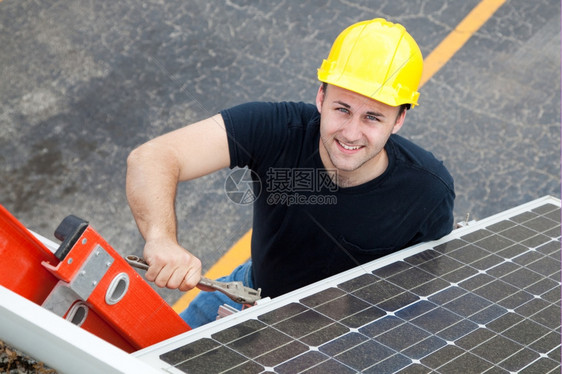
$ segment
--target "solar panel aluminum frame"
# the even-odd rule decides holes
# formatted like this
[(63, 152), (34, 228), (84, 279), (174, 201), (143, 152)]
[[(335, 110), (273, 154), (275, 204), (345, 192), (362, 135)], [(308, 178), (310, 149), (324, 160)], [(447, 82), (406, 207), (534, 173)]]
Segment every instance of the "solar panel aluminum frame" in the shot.
[(429, 249), (434, 248), (451, 241), (465, 236), (491, 225), (529, 211), (548, 203), (560, 207), (560, 200), (551, 196), (546, 196), (475, 222), (471, 222), (467, 225), (457, 229), (448, 235), (438, 240), (419, 244), (402, 250), (328, 278), (273, 299), (267, 299), (253, 307), (226, 317), (201, 327), (159, 343), (132, 354), (152, 366), (171, 373), (184, 373), (160, 359), (160, 355), (164, 354), (185, 345), (203, 338), (211, 338), (212, 335), (245, 321), (252, 319), (257, 319), (257, 317), (327, 289), (341, 284), (349, 280), (384, 267), (395, 262), (400, 261)]

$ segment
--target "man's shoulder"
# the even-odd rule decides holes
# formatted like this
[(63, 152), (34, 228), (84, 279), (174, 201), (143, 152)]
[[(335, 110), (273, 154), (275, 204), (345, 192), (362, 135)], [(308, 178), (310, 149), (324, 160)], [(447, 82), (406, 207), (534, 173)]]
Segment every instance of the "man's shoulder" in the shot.
[(264, 170), (286, 156), (297, 157), (303, 152), (312, 152), (311, 148), (314, 141), (308, 141), (317, 135), (318, 112), (313, 104), (293, 102), (249, 102), (221, 111), (228, 137), (228, 142), (232, 166), (248, 166), (255, 169), (261, 168)]
[(294, 134), (314, 132), (319, 124), (319, 114), (315, 105), (309, 103), (299, 102), (263, 102), (249, 102), (231, 107), (222, 111), (221, 114), (224, 120), (227, 131), (232, 135), (238, 136), (255, 132), (262, 134), (270, 134), (275, 137)]
[(284, 101), (277, 102), (257, 101), (249, 102), (231, 107), (222, 111), (224, 113), (228, 113), (239, 116), (259, 116), (278, 117), (303, 118), (307, 119), (314, 116), (318, 113), (315, 105), (309, 103)]
[(413, 142), (405, 138), (395, 134), (390, 137), (389, 143), (393, 149), (397, 164), (406, 165), (409, 167), (431, 175), (437, 177), (450, 188), (453, 189), (453, 179), (442, 161), (437, 158), (434, 154)]

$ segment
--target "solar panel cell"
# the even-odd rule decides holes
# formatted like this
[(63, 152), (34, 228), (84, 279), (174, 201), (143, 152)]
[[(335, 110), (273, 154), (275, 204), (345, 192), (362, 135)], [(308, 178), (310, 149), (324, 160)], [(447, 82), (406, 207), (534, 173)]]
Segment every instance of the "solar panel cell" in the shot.
[(440, 371), (446, 373), (480, 374), (483, 373), (492, 367), (491, 363), (473, 354), (469, 353), (466, 353), (454, 359), (440, 368)]
[(548, 373), (555, 373), (557, 368), (559, 367), (559, 363), (553, 360), (546, 358), (541, 358), (529, 366), (520, 371), (520, 374)]
[(349, 332), (350, 329), (339, 323), (333, 323), (315, 332), (305, 336), (300, 339), (300, 341), (314, 348), (324, 344), (340, 336)]
[(394, 373), (407, 366), (413, 362), (409, 358), (401, 354), (395, 354), (372, 367), (362, 372), (366, 374), (390, 373)]
[(307, 374), (322, 374), (331, 373), (352, 374), (356, 374), (356, 370), (344, 365), (336, 360), (331, 359), (326, 361), (303, 372)]

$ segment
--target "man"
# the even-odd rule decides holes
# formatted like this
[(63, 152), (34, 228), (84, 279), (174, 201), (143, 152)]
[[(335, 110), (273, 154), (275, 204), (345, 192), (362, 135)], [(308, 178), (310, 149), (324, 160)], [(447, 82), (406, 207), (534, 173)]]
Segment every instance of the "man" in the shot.
[[(300, 103), (249, 103), (225, 110), (210, 118), (161, 136), (134, 150), (128, 158), (127, 194), (133, 215), (145, 240), (144, 257), (150, 265), (145, 277), (161, 287), (176, 288), (185, 291), (196, 286), (201, 276), (201, 262), (177, 242), (174, 202), (177, 182), (190, 180), (227, 167), (248, 167), (263, 187), (254, 204), (252, 259), (222, 280), (241, 280), (246, 286), (262, 289), (262, 296), (274, 297), (414, 244), (439, 238), (453, 230), (454, 181), (443, 165), (431, 154), (396, 134), (404, 124), (407, 109), (417, 104), (423, 60), (417, 44), (401, 25), (376, 19), (352, 25), (340, 34), (318, 72), (321, 84), (316, 97), (316, 105)], [(181, 315), (193, 328), (215, 319), (218, 306), (230, 301), (221, 294), (202, 292)]]

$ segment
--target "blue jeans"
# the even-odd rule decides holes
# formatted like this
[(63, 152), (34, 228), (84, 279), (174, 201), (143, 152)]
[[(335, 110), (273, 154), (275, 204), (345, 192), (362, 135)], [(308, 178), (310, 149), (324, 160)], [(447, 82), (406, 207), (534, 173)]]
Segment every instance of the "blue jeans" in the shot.
[[(216, 320), (218, 309), (222, 304), (227, 304), (241, 311), (243, 305), (234, 302), (229, 297), (218, 291), (210, 292), (201, 291), (194, 299), (184, 311), (180, 313), (180, 317), (193, 329)], [(252, 265), (251, 260), (239, 266), (228, 276), (222, 277), (216, 280), (224, 282), (238, 281), (242, 282), (244, 286), (254, 288), (252, 273)]]

